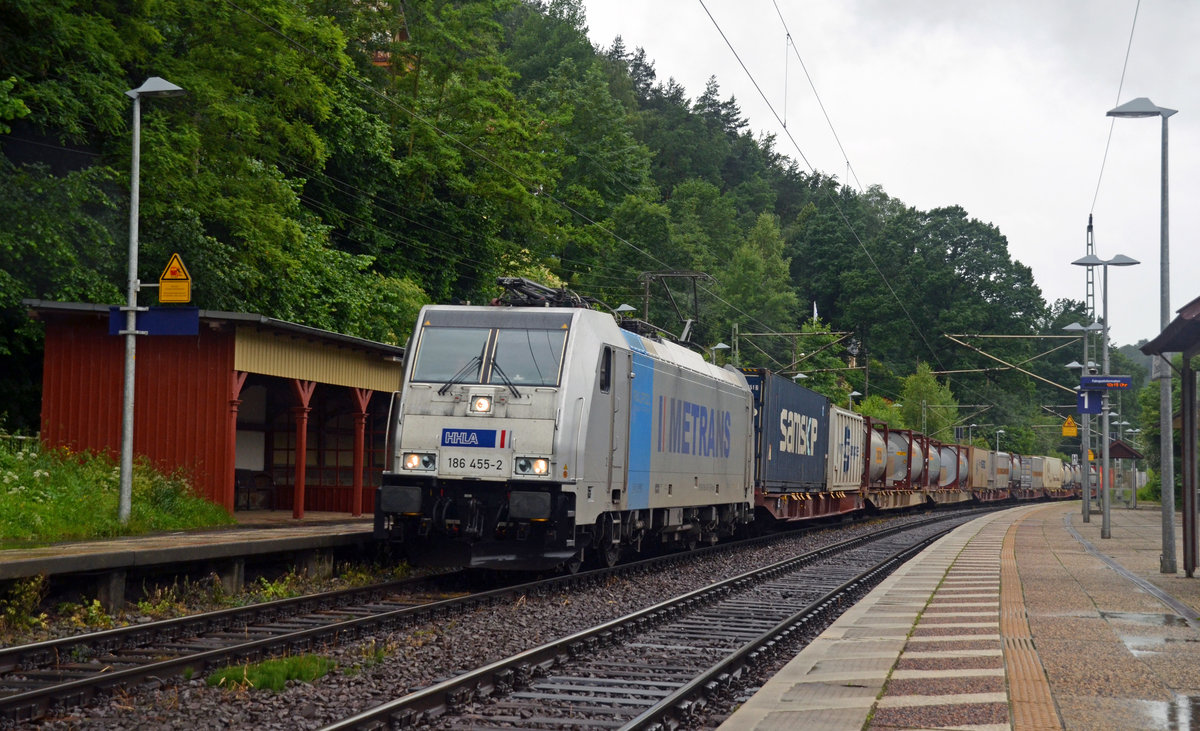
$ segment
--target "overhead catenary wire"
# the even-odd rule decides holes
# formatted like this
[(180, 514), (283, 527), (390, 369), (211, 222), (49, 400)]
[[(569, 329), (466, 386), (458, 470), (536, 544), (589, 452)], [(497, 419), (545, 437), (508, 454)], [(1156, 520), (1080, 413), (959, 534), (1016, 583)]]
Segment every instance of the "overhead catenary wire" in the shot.
[[(823, 114), (847, 167), (847, 175), (853, 177), (861, 193), (865, 190), (852, 167), (848, 156), (843, 146), (812, 78), (793, 40), (789, 29), (776, 0), (772, 1), (784, 30), (790, 47), (805, 74), (818, 105)], [(785, 68), (785, 93), (784, 116), (786, 120), (786, 65)], [(786, 129), (786, 121), (782, 125)]]
[[(533, 183), (433, 122), (415, 110), (373, 88), (356, 76), (349, 75), (337, 65), (323, 58), (310, 48), (289, 36), (280, 29), (231, 0), (223, 0), (227, 5), (251, 19), (295, 48), (334, 70), (338, 76), (346, 75), (348, 81), (387, 104), (404, 113), (483, 162), (508, 175), (528, 189), (533, 189)], [(583, 221), (593, 226), (661, 268), (670, 268), (670, 264), (653, 255), (554, 195), (543, 191), (541, 195)], [(708, 294), (748, 320), (766, 329), (772, 329), (737, 306), (729, 302), (707, 288), (702, 288)]]
[[(1136, 28), (1138, 15), (1141, 0), (1138, 1), (1135, 7), (1128, 41), (1120, 79), (1114, 106), (1120, 105), (1120, 99), (1131, 52), (1132, 44)], [(1103, 154), (1095, 191), (1089, 213), (1094, 213), (1096, 203), (1099, 195), (1108, 153), (1110, 148), (1113, 131), (1116, 119), (1112, 118), (1110, 122), (1110, 128), (1107, 135), (1105, 149)]]
[[(907, 320), (937, 363), (938, 367), (944, 369), (936, 351), (928, 340), (878, 264), (864, 243), (843, 209), (836, 199), (827, 189), (823, 189), (826, 199), (837, 212), (847, 229), (878, 275), (881, 282), (885, 285)], [(777, 122), (782, 122), (781, 117), (721, 27), (703, 0), (697, 0), (702, 8), (764, 102)], [(785, 128), (784, 132), (801, 158), (812, 173), (818, 173), (815, 168), (791, 133)]]
[[(845, 212), (828, 190), (823, 190), (826, 198), (837, 212), (847, 229), (876, 272), (880, 281), (887, 289), (941, 371), (947, 370), (936, 351), (914, 319), (902, 300), (896, 292), (891, 283), (867, 248)], [(798, 154), (810, 171), (816, 174), (815, 168), (786, 126), (757, 81), (703, 0), (698, 0), (700, 5), (766, 105), (781, 127)], [(848, 173), (852, 171), (848, 158), (838, 138), (823, 104), (821, 108), (832, 131), (836, 142), (846, 161)], [(820, 99), (813, 82), (805, 67), (806, 74), (820, 105)], [(790, 35), (777, 4), (773, 1), (785, 31)], [(804, 67), (803, 61), (797, 51), (797, 58)], [(982, 395), (976, 394), (977, 398), (983, 399)]]

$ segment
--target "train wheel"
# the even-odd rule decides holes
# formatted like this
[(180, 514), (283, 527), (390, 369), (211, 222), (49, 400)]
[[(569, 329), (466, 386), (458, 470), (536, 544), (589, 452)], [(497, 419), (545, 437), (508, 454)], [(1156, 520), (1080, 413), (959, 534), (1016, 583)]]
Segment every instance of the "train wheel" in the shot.
[(582, 548), (573, 557), (564, 562), (563, 566), (565, 573), (574, 575), (579, 572), (583, 565), (584, 559)]
[(608, 543), (602, 548), (598, 550), (598, 558), (603, 568), (610, 568), (616, 565), (620, 559), (621, 548), (619, 544)]

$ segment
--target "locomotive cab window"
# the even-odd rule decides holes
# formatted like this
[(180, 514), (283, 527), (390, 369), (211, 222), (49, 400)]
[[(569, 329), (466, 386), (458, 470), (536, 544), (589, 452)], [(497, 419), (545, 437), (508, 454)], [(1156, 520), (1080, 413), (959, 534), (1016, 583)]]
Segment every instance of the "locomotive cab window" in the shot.
[(566, 330), (545, 330), (504, 328), (496, 330), (495, 347), (488, 371), (488, 383), (499, 385), (553, 386), (557, 385), (566, 335)]
[(601, 392), (606, 393), (610, 393), (611, 383), (612, 361), (612, 349), (606, 345), (603, 350), (600, 367), (599, 379)]
[(411, 377), (411, 381), (447, 384), (479, 384), (533, 386), (557, 386), (559, 381), (567, 329), (459, 327), (429, 326), (422, 328)]
[(425, 327), (422, 331), (417, 358), (411, 375), (414, 382), (436, 382), (443, 383), (453, 379), (458, 382), (478, 383), (482, 364), (491, 330), (483, 328), (465, 328)]

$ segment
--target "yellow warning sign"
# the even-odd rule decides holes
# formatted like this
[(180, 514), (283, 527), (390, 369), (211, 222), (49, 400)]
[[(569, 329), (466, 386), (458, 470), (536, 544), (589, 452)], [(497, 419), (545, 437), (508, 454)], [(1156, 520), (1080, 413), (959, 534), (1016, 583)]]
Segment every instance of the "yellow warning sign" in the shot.
[(1073, 437), (1078, 436), (1078, 425), (1069, 415), (1062, 426), (1062, 436), (1069, 437)]
[(191, 301), (191, 278), (178, 253), (173, 253), (159, 279), (159, 302), (185, 304)]

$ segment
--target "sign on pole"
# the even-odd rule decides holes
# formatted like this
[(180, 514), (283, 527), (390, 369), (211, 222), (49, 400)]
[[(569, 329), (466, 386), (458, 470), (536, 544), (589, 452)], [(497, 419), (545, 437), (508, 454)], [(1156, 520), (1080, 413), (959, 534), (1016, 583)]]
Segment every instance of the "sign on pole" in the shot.
[(1083, 414), (1100, 414), (1102, 410), (1102, 391), (1097, 391), (1082, 390), (1078, 392), (1078, 403), (1077, 412)]
[(1078, 425), (1069, 415), (1062, 425), (1062, 436), (1067, 437), (1073, 437), (1078, 436)]
[(1081, 377), (1080, 386), (1081, 390), (1126, 390), (1132, 388), (1132, 381), (1131, 376), (1123, 375), (1086, 375)]
[(177, 253), (173, 253), (159, 279), (159, 302), (165, 304), (185, 304), (191, 302), (191, 283), (190, 276), (180, 257)]

